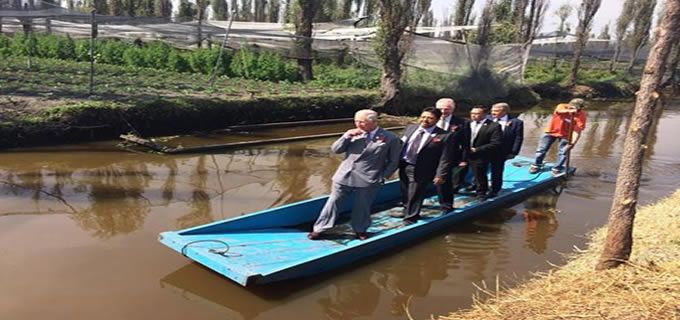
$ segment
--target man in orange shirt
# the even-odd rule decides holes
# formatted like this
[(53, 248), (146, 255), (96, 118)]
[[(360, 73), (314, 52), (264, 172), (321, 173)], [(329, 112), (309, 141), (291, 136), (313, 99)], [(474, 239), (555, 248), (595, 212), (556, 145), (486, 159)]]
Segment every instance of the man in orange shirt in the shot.
[(536, 153), (536, 158), (534, 164), (532, 164), (529, 170), (530, 173), (537, 173), (543, 168), (543, 161), (547, 152), (555, 141), (559, 140), (558, 161), (552, 169), (552, 173), (556, 175), (563, 173), (566, 160), (566, 156), (568, 152), (576, 143), (579, 140), (580, 134), (585, 127), (586, 119), (585, 113), (582, 109), (585, 103), (583, 99), (577, 98), (572, 100), (567, 104), (559, 104), (556, 108), (544, 133), (540, 140)]

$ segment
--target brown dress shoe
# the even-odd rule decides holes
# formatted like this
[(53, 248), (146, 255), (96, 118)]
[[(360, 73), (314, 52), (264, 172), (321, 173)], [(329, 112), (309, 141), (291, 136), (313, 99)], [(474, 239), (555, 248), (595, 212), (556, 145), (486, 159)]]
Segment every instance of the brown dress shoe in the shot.
[(322, 238), (322, 237), (321, 233), (317, 232), (311, 232), (307, 234), (307, 238), (311, 240), (318, 240)]

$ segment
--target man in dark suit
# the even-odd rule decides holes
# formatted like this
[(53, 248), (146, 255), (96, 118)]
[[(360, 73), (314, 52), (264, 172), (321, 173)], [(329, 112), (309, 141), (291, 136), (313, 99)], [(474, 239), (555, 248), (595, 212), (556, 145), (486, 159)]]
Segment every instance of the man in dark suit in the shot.
[(424, 109), (419, 118), (419, 125), (409, 125), (405, 130), (402, 138), (403, 144), (399, 169), (399, 176), (401, 184), (401, 192), (404, 209), (403, 217), (406, 224), (414, 223), (418, 219), (427, 189), (431, 183), (438, 185), (442, 184), (450, 169), (449, 133), (435, 126), (441, 115), (440, 110), (430, 107)]
[(436, 108), (441, 111), (442, 115), (440, 119), (437, 123), (437, 127), (449, 132), (451, 145), (449, 149), (450, 153), (450, 163), (451, 167), (448, 174), (444, 178), (445, 182), (437, 186), (437, 190), (439, 197), (439, 201), (442, 211), (449, 212), (453, 210), (454, 193), (464, 184), (465, 176), (467, 172), (466, 167), (459, 167), (461, 161), (463, 148), (462, 140), (462, 131), (468, 120), (455, 116), (453, 113), (456, 107), (454, 100), (450, 98), (441, 98), (436, 103)]
[(491, 159), (491, 188), (490, 197), (496, 196), (502, 189), (503, 174), (505, 161), (513, 158), (520, 152), (523, 141), (523, 120), (508, 116), (509, 106), (507, 103), (497, 103), (492, 106), (491, 113), (491, 119), (500, 125), (502, 130), (502, 143), (500, 148), (500, 152), (496, 152)]
[(468, 165), (474, 176), (477, 196), (486, 199), (494, 193), (487, 194), (488, 190), (488, 186), (487, 171), (491, 160), (502, 145), (502, 130), (499, 124), (487, 119), (487, 114), (486, 109), (482, 106), (476, 106), (471, 109), (470, 116), (471, 120), (469, 124), (465, 126), (463, 133), (464, 144), (465, 144), (463, 157), (464, 163)]

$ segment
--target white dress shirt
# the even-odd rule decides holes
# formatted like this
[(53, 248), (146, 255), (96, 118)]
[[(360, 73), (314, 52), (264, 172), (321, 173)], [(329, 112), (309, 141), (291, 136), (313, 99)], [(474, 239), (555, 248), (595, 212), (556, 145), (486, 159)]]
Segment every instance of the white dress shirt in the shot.
[(496, 122), (500, 124), (503, 131), (504, 131), (507, 126), (509, 119), (508, 115), (504, 115), (503, 117), (499, 118), (494, 118), (494, 122)]

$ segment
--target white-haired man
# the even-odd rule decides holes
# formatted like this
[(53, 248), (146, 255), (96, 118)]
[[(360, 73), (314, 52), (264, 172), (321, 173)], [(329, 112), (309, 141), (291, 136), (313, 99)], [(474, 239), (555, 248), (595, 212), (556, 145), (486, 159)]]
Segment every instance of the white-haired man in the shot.
[(367, 230), (371, 223), (370, 214), (371, 205), (380, 186), (386, 178), (390, 177), (398, 168), (401, 149), (400, 139), (394, 134), (383, 129), (378, 126), (378, 115), (374, 110), (365, 109), (356, 112), (354, 119), (356, 128), (348, 130), (330, 146), (333, 152), (338, 154), (345, 153), (345, 158), (334, 174), (331, 194), (328, 199), (308, 236), (309, 239), (315, 240), (323, 238), (323, 232), (333, 227), (338, 216), (339, 206), (351, 193), (356, 193), (351, 213), (351, 225), (358, 239), (363, 240), (367, 238)]

